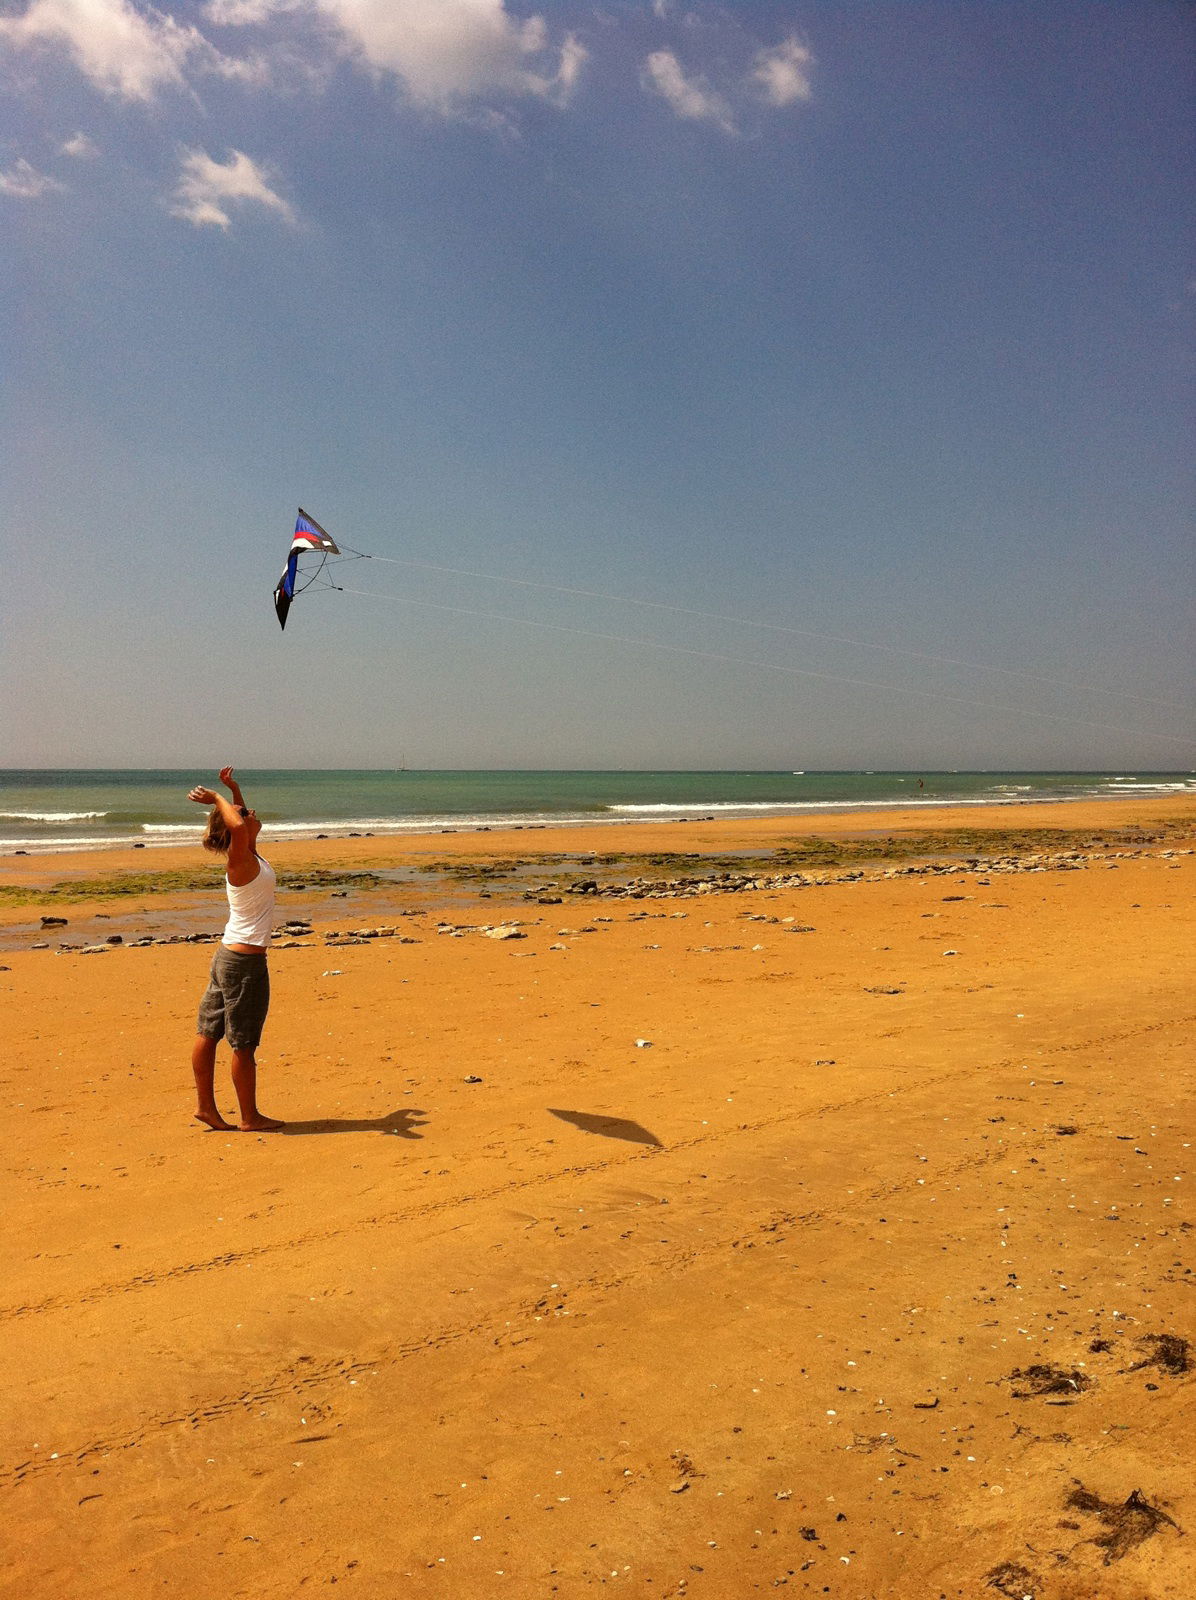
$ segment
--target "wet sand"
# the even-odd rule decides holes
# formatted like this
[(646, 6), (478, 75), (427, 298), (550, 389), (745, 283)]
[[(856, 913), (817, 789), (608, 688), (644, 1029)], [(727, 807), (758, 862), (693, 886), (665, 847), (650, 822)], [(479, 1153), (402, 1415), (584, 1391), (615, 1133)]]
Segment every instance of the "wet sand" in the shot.
[[(291, 1596), (328, 1588), (355, 1597), (711, 1596), (948, 1597), (1033, 1594), (1036, 1600), (1179, 1600), (1196, 1592), (1193, 1281), (1191, 1177), (1195, 856), (1176, 839), (1078, 870), (883, 878), (797, 889), (515, 908), (453, 898), (445, 933), (433, 883), (397, 938), (276, 950), (260, 1101), (290, 1127), (273, 1136), (207, 1133), (190, 1121), (187, 1051), (209, 955), (195, 946), (0, 956), (10, 1130), (4, 1161), (6, 1355), (0, 1474), (4, 1596)], [(268, 849), (277, 864), (356, 866), (570, 852), (759, 850), (803, 834), (984, 827), (1115, 829), (1185, 815), (1183, 803), (1110, 803), (921, 812), (298, 843)], [(0, 884), (198, 865), (197, 849), (0, 861)], [(510, 915), (525, 937), (491, 940), (477, 926)], [(316, 928), (345, 924), (331, 901)]]

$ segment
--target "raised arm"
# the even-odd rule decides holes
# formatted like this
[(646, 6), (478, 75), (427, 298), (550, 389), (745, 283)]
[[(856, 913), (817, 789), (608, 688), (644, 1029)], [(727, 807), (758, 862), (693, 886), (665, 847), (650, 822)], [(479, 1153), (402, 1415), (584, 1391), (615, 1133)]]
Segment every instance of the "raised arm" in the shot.
[(230, 832), (230, 839), (247, 832), (242, 812), (244, 808), (242, 804), (235, 804), (216, 791), (206, 787), (197, 785), (189, 793), (188, 798), (192, 801), (205, 806), (214, 806), (219, 810), (222, 820)]
[(199, 784), (189, 792), (189, 799), (199, 804), (216, 807), (229, 834), (228, 861), (229, 882), (243, 885), (253, 880), (260, 870), (254, 849), (257, 827), (250, 827), (250, 813), (244, 804), (243, 796), (233, 777), (233, 768), (227, 767), (221, 770), (221, 779), (231, 791), (232, 799), (228, 799), (215, 790)]
[(230, 791), (234, 805), (240, 808), (244, 808), (245, 804), (241, 789), (234, 776), (234, 769), (231, 765), (222, 768), (219, 774), (220, 780)]

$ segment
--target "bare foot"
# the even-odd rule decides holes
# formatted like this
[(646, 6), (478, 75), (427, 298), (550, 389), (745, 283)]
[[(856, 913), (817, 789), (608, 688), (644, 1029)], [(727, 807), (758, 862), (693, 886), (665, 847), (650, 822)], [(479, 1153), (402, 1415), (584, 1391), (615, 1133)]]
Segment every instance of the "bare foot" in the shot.
[(283, 1121), (266, 1117), (259, 1114), (254, 1119), (240, 1122), (240, 1131), (255, 1131), (260, 1132), (277, 1131), (285, 1126)]
[(218, 1112), (208, 1113), (196, 1111), (194, 1118), (214, 1130), (235, 1131), (234, 1126), (223, 1119)]

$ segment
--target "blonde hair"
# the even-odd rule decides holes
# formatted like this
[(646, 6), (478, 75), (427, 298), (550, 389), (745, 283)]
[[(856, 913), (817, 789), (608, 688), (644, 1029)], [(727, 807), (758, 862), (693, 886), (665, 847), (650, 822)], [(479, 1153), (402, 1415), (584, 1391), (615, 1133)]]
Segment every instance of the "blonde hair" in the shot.
[(202, 842), (203, 848), (214, 853), (227, 854), (230, 846), (230, 831), (222, 815), (220, 808), (216, 805), (210, 813)]

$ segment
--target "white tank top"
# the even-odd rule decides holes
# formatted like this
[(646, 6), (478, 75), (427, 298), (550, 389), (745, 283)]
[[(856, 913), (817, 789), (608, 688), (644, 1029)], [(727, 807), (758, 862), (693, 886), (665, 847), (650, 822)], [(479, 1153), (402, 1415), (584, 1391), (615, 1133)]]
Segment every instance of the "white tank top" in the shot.
[(275, 900), (276, 874), (267, 861), (258, 856), (259, 873), (249, 884), (237, 886), (226, 880), (226, 890), (230, 911), (229, 918), (222, 937), (222, 943), (226, 946), (245, 944), (267, 947), (271, 939)]

